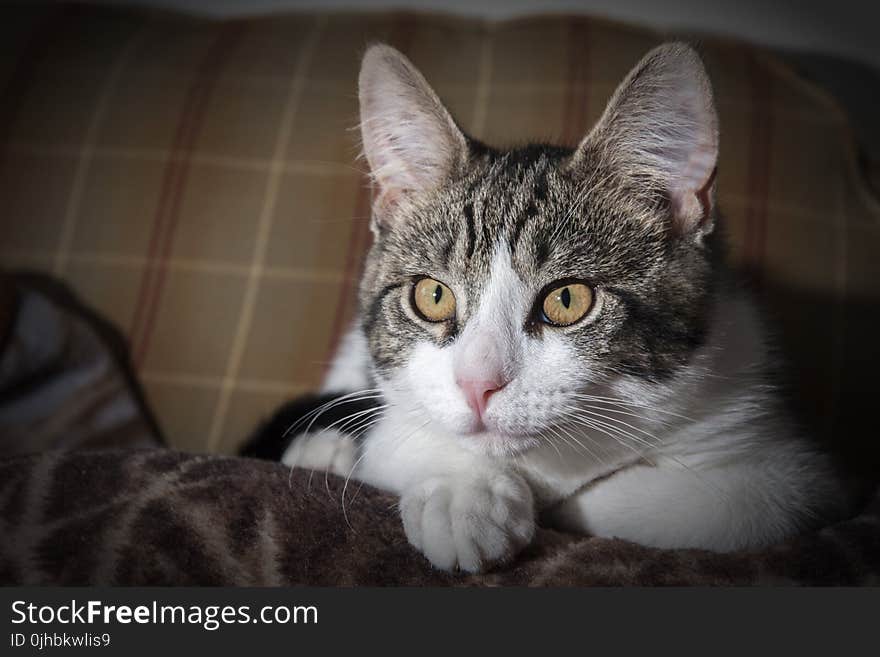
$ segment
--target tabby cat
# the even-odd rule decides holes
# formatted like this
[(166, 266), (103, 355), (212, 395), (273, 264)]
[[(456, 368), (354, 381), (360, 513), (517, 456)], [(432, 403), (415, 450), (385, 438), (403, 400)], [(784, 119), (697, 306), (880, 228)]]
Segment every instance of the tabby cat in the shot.
[[(362, 142), (376, 190), (372, 216), (373, 242), (360, 286), (358, 319), (339, 349), (323, 389), (335, 399), (303, 416), (283, 459), (287, 464), (339, 473), (396, 493), (407, 539), (438, 568), (478, 571), (511, 558), (533, 538), (537, 514), (562, 529), (623, 538), (651, 546), (733, 550), (772, 543), (822, 518), (839, 497), (838, 483), (827, 460), (798, 435), (771, 382), (774, 368), (756, 307), (728, 269), (714, 196), (719, 128), (710, 84), (699, 56), (687, 45), (672, 42), (649, 52), (618, 86), (602, 116), (574, 150), (538, 143), (502, 151), (466, 136), (417, 69), (394, 48), (375, 44), (364, 55), (359, 81)], [(344, 410), (349, 403), (356, 408), (330, 423), (318, 421), (328, 409)]]

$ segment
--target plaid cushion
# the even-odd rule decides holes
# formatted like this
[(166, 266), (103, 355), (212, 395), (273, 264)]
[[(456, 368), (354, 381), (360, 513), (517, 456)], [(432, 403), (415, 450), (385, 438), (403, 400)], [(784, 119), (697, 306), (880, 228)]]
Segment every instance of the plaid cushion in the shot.
[[(54, 271), (128, 334), (137, 370), (172, 446), (197, 451), (232, 452), (257, 421), (287, 397), (316, 386), (354, 307), (353, 293), (369, 235), (369, 194), (357, 152), (356, 77), (360, 56), (369, 41), (386, 40), (411, 56), (469, 133), (495, 144), (541, 139), (575, 144), (597, 118), (616, 84), (661, 35), (599, 20), (553, 16), (494, 23), (432, 15), (317, 13), (216, 22), (102, 8), (56, 7), (6, 8), (0, 34), (0, 213), (0, 264)], [(769, 307), (792, 367), (791, 380), (812, 424), (831, 435), (855, 404), (870, 404), (870, 390), (859, 384), (879, 359), (870, 313), (880, 291), (880, 265), (874, 255), (880, 236), (880, 205), (858, 175), (851, 132), (839, 106), (765, 52), (736, 43), (706, 40), (700, 46), (713, 79), (721, 118), (720, 201), (737, 264), (747, 269)]]

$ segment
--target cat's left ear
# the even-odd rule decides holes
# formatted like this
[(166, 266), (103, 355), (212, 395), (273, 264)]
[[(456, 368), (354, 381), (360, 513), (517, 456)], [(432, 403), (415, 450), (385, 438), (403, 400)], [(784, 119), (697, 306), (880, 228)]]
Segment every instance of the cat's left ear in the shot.
[(718, 152), (718, 123), (710, 82), (700, 57), (690, 46), (682, 43), (668, 43), (655, 48), (638, 63), (616, 90), (600, 120), (579, 146), (572, 160), (573, 167), (588, 159), (600, 163), (626, 179), (638, 190), (654, 198), (660, 193), (668, 202), (675, 231), (680, 234), (712, 231), (714, 181)]
[(359, 79), (360, 125), (364, 152), (370, 166), (372, 177), (378, 188), (373, 207), (373, 228), (379, 231), (392, 224), (401, 216), (412, 201), (442, 186), (444, 182), (461, 170), (468, 158), (468, 144), (466, 138), (424, 77), (404, 55), (387, 45), (379, 44), (369, 48), (363, 58)]

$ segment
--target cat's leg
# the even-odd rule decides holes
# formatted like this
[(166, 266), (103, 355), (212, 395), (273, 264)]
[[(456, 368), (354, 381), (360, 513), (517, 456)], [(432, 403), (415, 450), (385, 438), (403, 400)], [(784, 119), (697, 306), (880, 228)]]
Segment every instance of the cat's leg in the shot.
[(805, 506), (803, 491), (779, 489), (786, 483), (762, 478), (761, 468), (752, 462), (717, 467), (701, 472), (689, 470), (676, 463), (662, 464), (653, 467), (642, 465), (633, 466), (595, 483), (564, 501), (548, 513), (552, 523), (564, 529), (605, 537), (618, 537), (645, 545), (666, 548), (701, 548), (722, 551), (765, 545), (781, 539), (795, 531), (803, 518), (799, 510)]
[(514, 470), (465, 450), (453, 440), (386, 421), (368, 437), (355, 477), (400, 495), (399, 507), (404, 530), (410, 543), (425, 555), (435, 567), (446, 570), (460, 569), (476, 573), (494, 564), (508, 561), (532, 540), (535, 528), (535, 510), (532, 492), (526, 480)]
[[(281, 462), (291, 467), (327, 472), (345, 477), (351, 474), (357, 459), (357, 444), (348, 434), (331, 428), (303, 432), (295, 436), (281, 458)], [(370, 386), (367, 344), (359, 323), (355, 322), (342, 338), (323, 382), (322, 392), (338, 394), (340, 400), (350, 397), (357, 402), (357, 393), (365, 390)], [(351, 407), (343, 403), (337, 406), (346, 410)], [(341, 420), (335, 423), (344, 427), (346, 423)], [(362, 415), (363, 409), (355, 409)], [(319, 412), (316, 419), (325, 414)]]
[(357, 445), (351, 437), (334, 429), (324, 429), (309, 433), (301, 434), (294, 439), (282, 456), (281, 462), (287, 466), (317, 471), (324, 471), (344, 477), (350, 476), (357, 460)]
[(478, 572), (493, 564), (507, 561), (532, 540), (535, 526), (532, 495), (528, 485), (518, 474), (495, 469), (466, 474), (433, 476), (406, 488), (401, 495), (400, 508), (404, 530), (410, 543), (424, 554), (435, 567), (447, 570), (458, 568), (470, 572)]

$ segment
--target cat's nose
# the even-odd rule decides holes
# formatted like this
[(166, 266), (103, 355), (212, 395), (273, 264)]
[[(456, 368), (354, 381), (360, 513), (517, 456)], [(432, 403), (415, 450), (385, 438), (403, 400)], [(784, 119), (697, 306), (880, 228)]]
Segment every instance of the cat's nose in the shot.
[(485, 414), (486, 407), (491, 396), (506, 385), (499, 379), (460, 379), (456, 381), (463, 394), (468, 405), (476, 415), (480, 422)]

